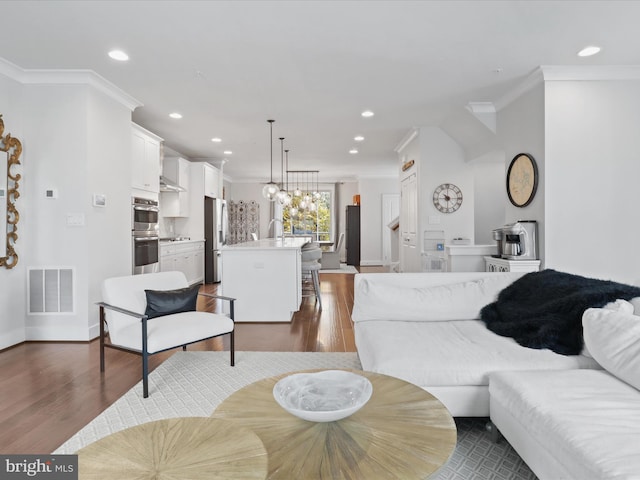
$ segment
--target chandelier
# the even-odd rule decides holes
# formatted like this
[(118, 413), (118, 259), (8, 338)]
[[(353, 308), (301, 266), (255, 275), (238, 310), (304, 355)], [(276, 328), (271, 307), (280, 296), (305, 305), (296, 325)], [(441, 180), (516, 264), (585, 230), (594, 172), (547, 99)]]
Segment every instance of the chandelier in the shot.
[(297, 201), (291, 203), (289, 210), (290, 217), (302, 216), (308, 213), (311, 214), (317, 212), (317, 202), (321, 196), (318, 190), (318, 180), (319, 170), (287, 170), (287, 185), (289, 185), (289, 178), (292, 177), (291, 186), (295, 184), (295, 188), (293, 192), (293, 197)]

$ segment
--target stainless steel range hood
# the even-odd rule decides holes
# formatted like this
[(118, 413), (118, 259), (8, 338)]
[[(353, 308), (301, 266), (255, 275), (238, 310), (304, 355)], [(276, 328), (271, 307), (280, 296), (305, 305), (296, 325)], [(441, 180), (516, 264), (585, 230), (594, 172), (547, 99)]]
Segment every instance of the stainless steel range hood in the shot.
[(185, 192), (186, 190), (173, 181), (164, 176), (160, 176), (159, 184), (160, 188), (160, 191), (165, 192)]

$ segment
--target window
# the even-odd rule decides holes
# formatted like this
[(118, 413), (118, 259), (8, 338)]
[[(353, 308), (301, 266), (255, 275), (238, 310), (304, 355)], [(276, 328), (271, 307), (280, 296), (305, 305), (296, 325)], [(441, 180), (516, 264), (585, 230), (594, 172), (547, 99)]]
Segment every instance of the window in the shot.
[[(301, 209), (300, 205), (303, 201), (303, 197), (296, 197), (292, 195), (292, 204), (287, 208), (283, 209), (282, 215), (285, 235), (312, 235), (315, 241), (330, 241), (332, 237), (332, 192), (328, 190), (320, 190), (315, 201), (316, 209), (313, 213), (307, 209)], [(297, 210), (297, 214), (291, 215), (293, 209)]]

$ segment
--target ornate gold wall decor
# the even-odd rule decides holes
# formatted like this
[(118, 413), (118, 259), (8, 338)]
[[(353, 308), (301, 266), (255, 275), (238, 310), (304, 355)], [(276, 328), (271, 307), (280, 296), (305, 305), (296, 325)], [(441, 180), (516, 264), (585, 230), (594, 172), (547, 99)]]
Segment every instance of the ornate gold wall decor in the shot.
[[(19, 196), (19, 182), (21, 175), (11, 169), (20, 164), (19, 158), (22, 151), (22, 146), (20, 141), (9, 134), (4, 135), (4, 122), (0, 113), (0, 151), (7, 152), (6, 183), (6, 205), (0, 205), (0, 214), (6, 217), (6, 232), (0, 233), (0, 241), (3, 241), (2, 236), (6, 235), (6, 250), (3, 257), (0, 257), (0, 265), (10, 269), (16, 266), (18, 260), (18, 256), (15, 250), (15, 244), (18, 238), (17, 231), (17, 226), (19, 219), (19, 214), (16, 208), (15, 203)], [(3, 177), (0, 181), (4, 184), (5, 180)], [(3, 204), (5, 199), (1, 199)]]

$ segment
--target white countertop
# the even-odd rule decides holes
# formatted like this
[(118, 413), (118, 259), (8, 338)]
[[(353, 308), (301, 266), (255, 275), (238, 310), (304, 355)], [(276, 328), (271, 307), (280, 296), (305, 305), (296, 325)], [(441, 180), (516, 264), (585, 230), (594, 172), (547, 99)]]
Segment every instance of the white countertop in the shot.
[(484, 245), (482, 244), (458, 245), (446, 244), (445, 247), (446, 250), (449, 255), (491, 255), (497, 253), (497, 245), (495, 244)]
[(190, 239), (188, 240), (181, 240), (177, 241), (167, 240), (160, 240), (160, 245), (179, 245), (193, 243), (202, 242), (206, 241), (203, 239)]
[(278, 249), (299, 249), (310, 240), (307, 238), (303, 238), (285, 237), (284, 240), (280, 238), (270, 238), (260, 239), (256, 241), (252, 241), (229, 245), (222, 247), (221, 251), (228, 250), (235, 250), (240, 249), (255, 250)]

